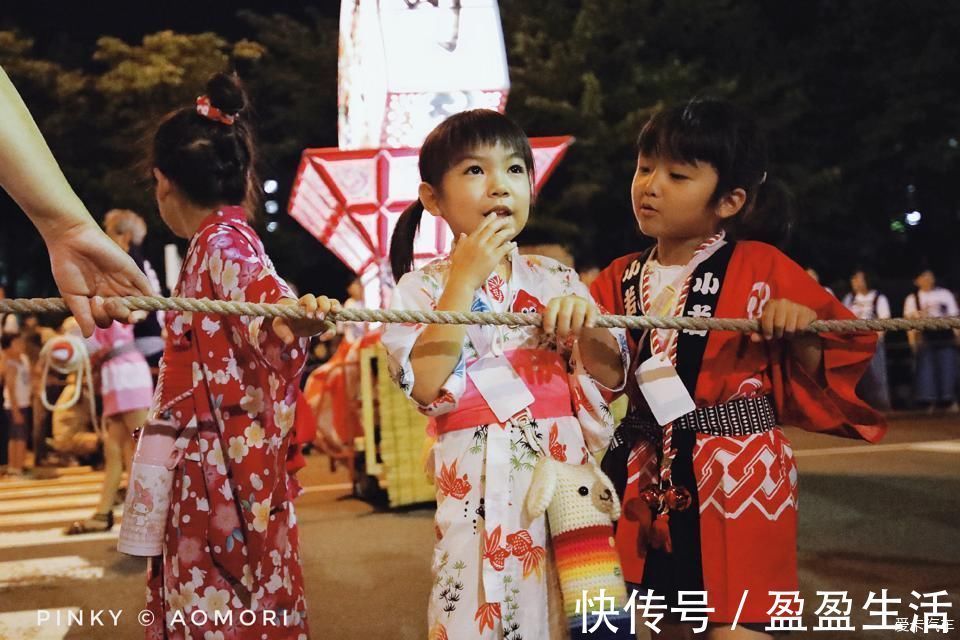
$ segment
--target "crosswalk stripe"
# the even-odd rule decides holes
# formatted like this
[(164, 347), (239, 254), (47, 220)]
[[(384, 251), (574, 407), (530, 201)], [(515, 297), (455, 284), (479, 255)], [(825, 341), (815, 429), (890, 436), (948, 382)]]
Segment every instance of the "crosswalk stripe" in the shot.
[(960, 440), (953, 440), (951, 441), (943, 441), (920, 443), (914, 445), (913, 449), (919, 451), (941, 453), (960, 453)]
[(53, 495), (60, 496), (87, 494), (96, 494), (100, 491), (101, 482), (89, 483), (38, 488), (32, 488), (5, 490), (0, 489), (0, 504), (8, 500), (45, 497)]
[[(50, 615), (50, 619), (42, 624), (38, 625), (38, 610), (31, 610), (0, 613), (0, 639), (35, 640), (62, 640), (70, 631), (69, 619), (71, 614), (75, 616), (80, 611), (79, 607), (63, 608), (46, 610)], [(60, 620), (60, 624), (55, 623)]]
[(87, 580), (102, 579), (104, 574), (104, 568), (91, 565), (87, 560), (75, 555), (69, 556), (58, 556), (0, 562), (0, 589), (27, 584), (32, 586), (41, 583), (70, 579)]
[(835, 447), (816, 449), (794, 450), (794, 456), (799, 457), (815, 457), (841, 455), (887, 453), (907, 451), (954, 453), (960, 451), (960, 440), (940, 440), (934, 441), (881, 444), (866, 444), (842, 447)]
[[(88, 518), (92, 515), (94, 509), (88, 508), (32, 513), (21, 513), (0, 515), (0, 528), (9, 527), (63, 523), (67, 523)], [(113, 510), (116, 518), (123, 508), (118, 507)]]
[[(0, 550), (8, 549), (71, 544), (91, 541), (114, 540), (119, 536), (119, 527), (115, 526), (111, 531), (86, 534), (79, 536), (69, 536), (63, 533), (63, 527), (58, 527), (8, 532), (0, 532)], [(0, 527), (7, 526), (34, 524), (48, 524), (54, 522), (70, 522), (84, 519), (90, 516), (91, 510), (71, 509), (55, 510), (32, 506), (40, 501), (25, 500), (13, 501), (6, 503), (0, 500)], [(304, 494), (349, 490), (352, 486), (348, 483), (312, 485), (304, 486)], [(87, 502), (79, 502), (74, 506), (95, 506), (98, 494), (87, 491), (88, 498)], [(119, 521), (122, 509), (118, 507), (114, 509), (115, 520)], [(20, 511), (6, 506), (15, 503), (20, 507)]]
[(7, 490), (38, 488), (53, 490), (59, 486), (69, 486), (89, 484), (96, 485), (102, 483), (104, 476), (104, 472), (88, 472), (81, 475), (73, 475), (47, 479), (21, 479), (13, 480), (6, 478), (0, 481), (0, 495)]
[(119, 527), (115, 526), (110, 531), (93, 533), (86, 533), (80, 536), (65, 535), (63, 527), (11, 532), (0, 532), (0, 550), (7, 549), (16, 549), (40, 546), (49, 546), (61, 544), (75, 544), (84, 542), (117, 539), (119, 535)]
[(314, 485), (310, 485), (303, 487), (303, 493), (306, 494), (320, 492), (326, 492), (352, 489), (352, 484), (348, 483), (340, 483), (338, 484)]
[(10, 500), (0, 500), (0, 515), (9, 514), (51, 511), (82, 507), (94, 507), (99, 501), (99, 492), (68, 496), (52, 496), (40, 498), (34, 498)]

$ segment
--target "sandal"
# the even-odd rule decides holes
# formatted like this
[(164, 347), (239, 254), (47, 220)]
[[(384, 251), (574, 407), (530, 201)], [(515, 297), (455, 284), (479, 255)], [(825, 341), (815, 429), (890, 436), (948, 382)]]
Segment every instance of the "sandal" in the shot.
[(112, 511), (103, 514), (97, 512), (89, 519), (84, 521), (76, 521), (64, 530), (65, 535), (77, 535), (89, 533), (97, 533), (109, 531), (114, 526), (114, 516)]

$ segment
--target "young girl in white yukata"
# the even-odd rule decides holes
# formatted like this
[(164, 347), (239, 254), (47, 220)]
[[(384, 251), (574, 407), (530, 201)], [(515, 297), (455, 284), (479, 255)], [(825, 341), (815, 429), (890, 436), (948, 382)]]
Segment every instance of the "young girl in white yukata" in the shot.
[[(398, 284), (390, 303), (394, 309), (544, 313), (544, 327), (387, 325), (382, 339), (390, 354), (390, 373), (401, 388), (433, 422), (438, 436), (432, 457), (437, 495), (433, 581), (428, 610), (429, 638), (514, 640), (557, 637), (555, 620), (563, 616), (549, 556), (546, 517), (529, 518), (524, 506), (534, 467), (542, 455), (572, 464), (586, 464), (592, 453), (606, 446), (614, 430), (611, 415), (601, 395), (601, 386), (618, 389), (624, 381), (624, 368), (604, 366), (612, 352), (627, 358), (623, 331), (593, 328), (599, 312), (576, 272), (549, 258), (519, 254), (514, 240), (527, 223), (531, 205), (534, 162), (526, 134), (507, 117), (487, 109), (455, 114), (432, 131), (421, 148), (419, 199), (401, 216), (392, 241), (391, 261)], [(456, 240), (451, 256), (410, 272), (416, 230), (424, 211), (444, 218)]]

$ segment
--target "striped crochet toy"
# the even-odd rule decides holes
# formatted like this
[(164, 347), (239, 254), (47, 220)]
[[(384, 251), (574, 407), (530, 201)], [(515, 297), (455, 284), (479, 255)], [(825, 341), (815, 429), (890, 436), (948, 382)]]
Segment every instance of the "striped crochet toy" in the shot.
[[(614, 543), (613, 521), (620, 516), (620, 504), (612, 483), (592, 460), (584, 465), (565, 464), (545, 456), (537, 464), (526, 500), (526, 507), (530, 517), (538, 517), (546, 511), (552, 538), (554, 559), (559, 577), (565, 614), (572, 637), (579, 637), (584, 623), (583, 610), (585, 603), (600, 597), (613, 598), (614, 605), (607, 604), (603, 607), (608, 611), (615, 607), (616, 613), (606, 616), (613, 626), (619, 627), (615, 633), (602, 622), (594, 632), (589, 634), (589, 638), (634, 637), (629, 632), (629, 615), (622, 611), (627, 601), (627, 593)], [(599, 599), (587, 605), (587, 612), (600, 610)], [(587, 616), (588, 629), (596, 622), (596, 616)]]

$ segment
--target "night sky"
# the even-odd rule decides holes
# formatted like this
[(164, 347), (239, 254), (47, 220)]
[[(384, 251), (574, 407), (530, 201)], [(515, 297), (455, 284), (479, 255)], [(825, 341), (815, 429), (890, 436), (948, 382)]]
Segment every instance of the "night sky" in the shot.
[(90, 65), (97, 38), (104, 35), (120, 37), (128, 42), (139, 42), (143, 35), (167, 29), (184, 32), (213, 31), (229, 39), (250, 37), (249, 27), (237, 17), (238, 10), (247, 9), (266, 15), (283, 13), (303, 19), (310, 10), (335, 19), (339, 14), (340, 4), (339, 0), (312, 0), (300, 2), (293, 0), (240, 0), (236, 2), (168, 0), (149, 2), (120, 2), (111, 0), (87, 2), (47, 0), (5, 0), (0, 13), (0, 30), (12, 28), (36, 40), (34, 53), (41, 57), (48, 57), (70, 66)]

